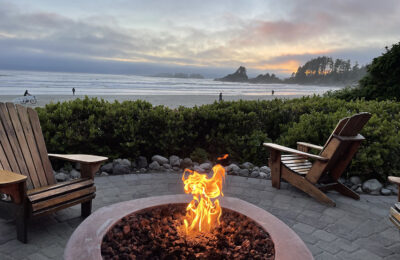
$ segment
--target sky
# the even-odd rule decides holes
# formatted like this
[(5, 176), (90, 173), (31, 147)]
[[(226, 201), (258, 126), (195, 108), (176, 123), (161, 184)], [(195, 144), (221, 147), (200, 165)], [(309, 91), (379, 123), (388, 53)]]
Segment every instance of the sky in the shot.
[(308, 60), (323, 55), (355, 61), (365, 65), (384, 52), (384, 48), (400, 41), (400, 0), (394, 0), (239, 0), (158, 0), (137, 1), (133, 0), (71, 0), (67, 1), (53, 0), (0, 0), (0, 69), (111, 73), (149, 75), (165, 72), (201, 73), (211, 77), (223, 76), (234, 71), (240, 66), (246, 66), (249, 75), (269, 72), (282, 76), (288, 76)]

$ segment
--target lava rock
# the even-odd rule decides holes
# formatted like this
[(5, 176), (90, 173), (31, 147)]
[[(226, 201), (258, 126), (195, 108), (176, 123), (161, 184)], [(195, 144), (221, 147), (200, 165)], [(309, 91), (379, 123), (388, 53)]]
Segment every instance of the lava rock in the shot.
[(267, 174), (271, 172), (270, 168), (267, 166), (262, 166), (260, 169), (261, 172), (267, 173)]
[(211, 170), (212, 166), (212, 164), (207, 162), (205, 163), (203, 163), (199, 165), (200, 167), (201, 168), (205, 170), (206, 171), (207, 171)]
[(155, 160), (159, 165), (163, 165), (164, 164), (169, 163), (169, 160), (166, 158), (160, 155), (154, 155), (152, 158), (153, 163)]
[(250, 175), (251, 177), (256, 178), (260, 176), (260, 172), (258, 171), (252, 171)]
[(169, 157), (169, 163), (172, 167), (176, 166), (180, 166), (180, 158), (178, 156), (174, 155), (173, 155)]
[(161, 166), (160, 165), (157, 161), (153, 161), (153, 162), (149, 164), (149, 169), (154, 170), (160, 170)]
[(244, 177), (248, 177), (249, 175), (249, 170), (247, 169), (240, 169), (239, 171), (239, 175)]
[(80, 178), (80, 172), (74, 169), (72, 169), (70, 173), (71, 178), (74, 179)]
[(363, 191), (372, 195), (378, 195), (380, 194), (380, 190), (384, 187), (383, 186), (377, 179), (371, 179), (363, 183), (362, 188)]
[(113, 171), (113, 163), (109, 162), (111, 163), (104, 164), (101, 168), (101, 170), (100, 168), (101, 172), (103, 172), (112, 173)]
[(60, 182), (67, 181), (69, 178), (69, 176), (63, 172), (60, 172), (55, 175), (56, 180)]
[(350, 177), (349, 181), (354, 185), (358, 185), (362, 183), (361, 178), (358, 176), (354, 176)]
[(146, 168), (148, 166), (148, 162), (146, 157), (142, 156), (139, 156), (136, 161), (136, 167), (140, 169), (142, 168)]
[(118, 163), (114, 165), (113, 170), (113, 174), (117, 175), (128, 174), (129, 174), (131, 169), (129, 165), (123, 164)]
[(255, 166), (253, 164), (249, 162), (246, 162), (242, 164), (241, 163), (240, 167), (246, 169), (251, 169)]
[(173, 167), (169, 164), (163, 164), (163, 167), (166, 169), (170, 169)]
[(190, 158), (185, 158), (181, 161), (180, 165), (180, 169), (181, 168), (183, 169), (192, 167), (193, 162), (192, 161)]

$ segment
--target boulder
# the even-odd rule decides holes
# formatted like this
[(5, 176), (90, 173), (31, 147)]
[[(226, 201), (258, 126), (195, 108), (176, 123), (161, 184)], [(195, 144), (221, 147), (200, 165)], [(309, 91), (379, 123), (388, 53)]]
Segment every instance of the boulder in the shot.
[(198, 166), (201, 165), (197, 162), (193, 162), (193, 166)]
[(181, 168), (183, 169), (192, 167), (193, 162), (192, 161), (190, 158), (185, 158), (181, 161), (180, 165), (180, 169)]
[(173, 155), (169, 157), (169, 163), (172, 167), (177, 166), (179, 167), (180, 165), (180, 158), (178, 156), (174, 155)]
[(110, 175), (106, 172), (101, 172), (100, 176), (107, 176)]
[(194, 166), (194, 170), (198, 172), (199, 173), (206, 173), (207, 171), (201, 167), (199, 166)]
[(355, 191), (359, 194), (363, 193), (362, 187), (360, 187), (362, 186), (358, 187)]
[(163, 167), (166, 169), (170, 169), (173, 167), (169, 164), (163, 164)]
[(171, 168), (175, 171), (180, 171), (180, 167), (176, 166), (175, 166)]
[(55, 175), (55, 179), (59, 182), (67, 181), (69, 178), (69, 176), (63, 172), (59, 172)]
[(354, 184), (356, 185), (352, 185), (351, 188), (351, 189), (355, 191), (360, 187), (361, 187), (361, 184)]
[(71, 178), (74, 179), (80, 178), (81, 174), (80, 176), (80, 172), (74, 169), (72, 169), (70, 173)]
[(166, 164), (169, 163), (169, 160), (166, 158), (160, 155), (155, 155), (152, 157), (152, 161), (155, 162), (156, 162), (160, 165)]
[(250, 175), (250, 177), (256, 178), (260, 176), (260, 172), (258, 171), (252, 171)]
[(260, 169), (258, 166), (255, 166), (255, 168), (254, 166), (252, 170), (254, 171), (258, 171), (259, 173)]
[(70, 171), (70, 170), (64, 167), (62, 168), (58, 171), (64, 173), (68, 175)]
[(231, 174), (236, 175), (238, 175), (240, 170), (240, 167), (235, 164), (231, 163), (233, 164), (230, 164), (230, 165), (226, 167), (226, 171)]
[(80, 170), (81, 166), (81, 164), (77, 162), (75, 165), (75, 169)]
[(240, 169), (239, 171), (239, 175), (244, 177), (248, 177), (249, 175), (249, 170), (247, 169)]
[(354, 176), (350, 177), (349, 181), (354, 185), (358, 185), (362, 183), (361, 178), (358, 176)]
[(143, 156), (139, 156), (136, 161), (136, 167), (140, 169), (142, 168), (146, 168), (148, 165), (147, 158)]
[(154, 170), (160, 170), (161, 166), (160, 165), (157, 161), (153, 161), (153, 162), (149, 164), (149, 169)]
[(383, 186), (377, 179), (370, 179), (362, 184), (362, 190), (366, 193), (368, 193), (372, 195), (378, 195), (380, 194), (380, 190), (384, 187)]
[(255, 166), (253, 164), (249, 162), (246, 162), (242, 164), (241, 163), (240, 167), (246, 169), (251, 169)]
[(114, 167), (116, 166), (114, 165), (120, 164), (126, 166), (131, 167), (131, 162), (127, 159), (115, 159), (113, 162)]
[(104, 164), (100, 169), (101, 173), (102, 172), (112, 173), (113, 171), (113, 163), (109, 162), (111, 163)]
[(147, 169), (146, 171), (146, 168), (140, 168), (139, 172), (142, 173), (146, 173)]
[(205, 170), (206, 171), (207, 171), (211, 170), (212, 166), (212, 164), (207, 162), (205, 163), (203, 163), (199, 165), (199, 167)]
[(260, 166), (260, 171), (268, 174), (269, 173), (271, 172), (270, 168), (267, 166), (262, 166), (261, 168)]
[(380, 191), (381, 194), (385, 196), (391, 195), (392, 194), (391, 190), (384, 188), (383, 187)]
[(390, 184), (386, 186), (386, 190), (387, 189), (391, 190), (392, 194), (397, 195), (398, 193), (398, 185), (392, 184)]
[(114, 175), (118, 175), (129, 174), (131, 169), (130, 166), (129, 166), (125, 164), (118, 163), (114, 165), (113, 169), (113, 173)]

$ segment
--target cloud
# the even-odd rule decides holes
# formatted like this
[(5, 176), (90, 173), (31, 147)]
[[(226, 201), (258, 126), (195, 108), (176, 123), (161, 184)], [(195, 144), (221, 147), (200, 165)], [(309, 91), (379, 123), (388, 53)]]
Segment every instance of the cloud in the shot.
[(163, 1), (157, 5), (155, 1), (116, 1), (112, 6), (107, 2), (99, 0), (97, 4), (83, 2), (76, 6), (82, 9), (90, 7), (91, 11), (73, 10), (72, 3), (46, 4), (37, 4), (29, 10), (16, 2), (0, 0), (0, 52), (21, 53), (78, 60), (105, 61), (159, 64), (178, 66), (235, 68), (241, 65), (248, 66), (249, 70), (273, 70), (274, 72), (288, 74), (298, 65), (314, 57), (324, 55), (355, 60), (364, 64), (380, 53), (384, 46), (397, 42), (400, 38), (400, 2), (394, 0), (378, 1), (357, 1), (353, 0), (319, 1), (304, 0), (294, 1), (284, 0), (278, 3), (273, 1), (230, 1), (212, 2), (207, 0), (201, 4), (191, 1)]

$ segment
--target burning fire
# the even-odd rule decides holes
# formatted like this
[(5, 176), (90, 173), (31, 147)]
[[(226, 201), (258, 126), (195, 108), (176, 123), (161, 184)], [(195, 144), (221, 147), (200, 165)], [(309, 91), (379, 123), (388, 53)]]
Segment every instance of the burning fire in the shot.
[[(209, 232), (216, 224), (219, 225), (222, 212), (219, 201), (216, 197), (223, 196), (222, 189), (222, 184), (225, 178), (225, 170), (223, 166), (218, 164), (212, 168), (213, 174), (212, 178), (208, 178), (207, 174), (202, 174), (185, 168), (182, 178), (184, 185), (184, 192), (193, 194), (193, 200), (188, 205), (186, 209), (187, 213), (184, 220), (184, 223), (186, 234), (192, 234), (196, 232)], [(190, 173), (186, 179), (185, 177), (186, 173)]]

